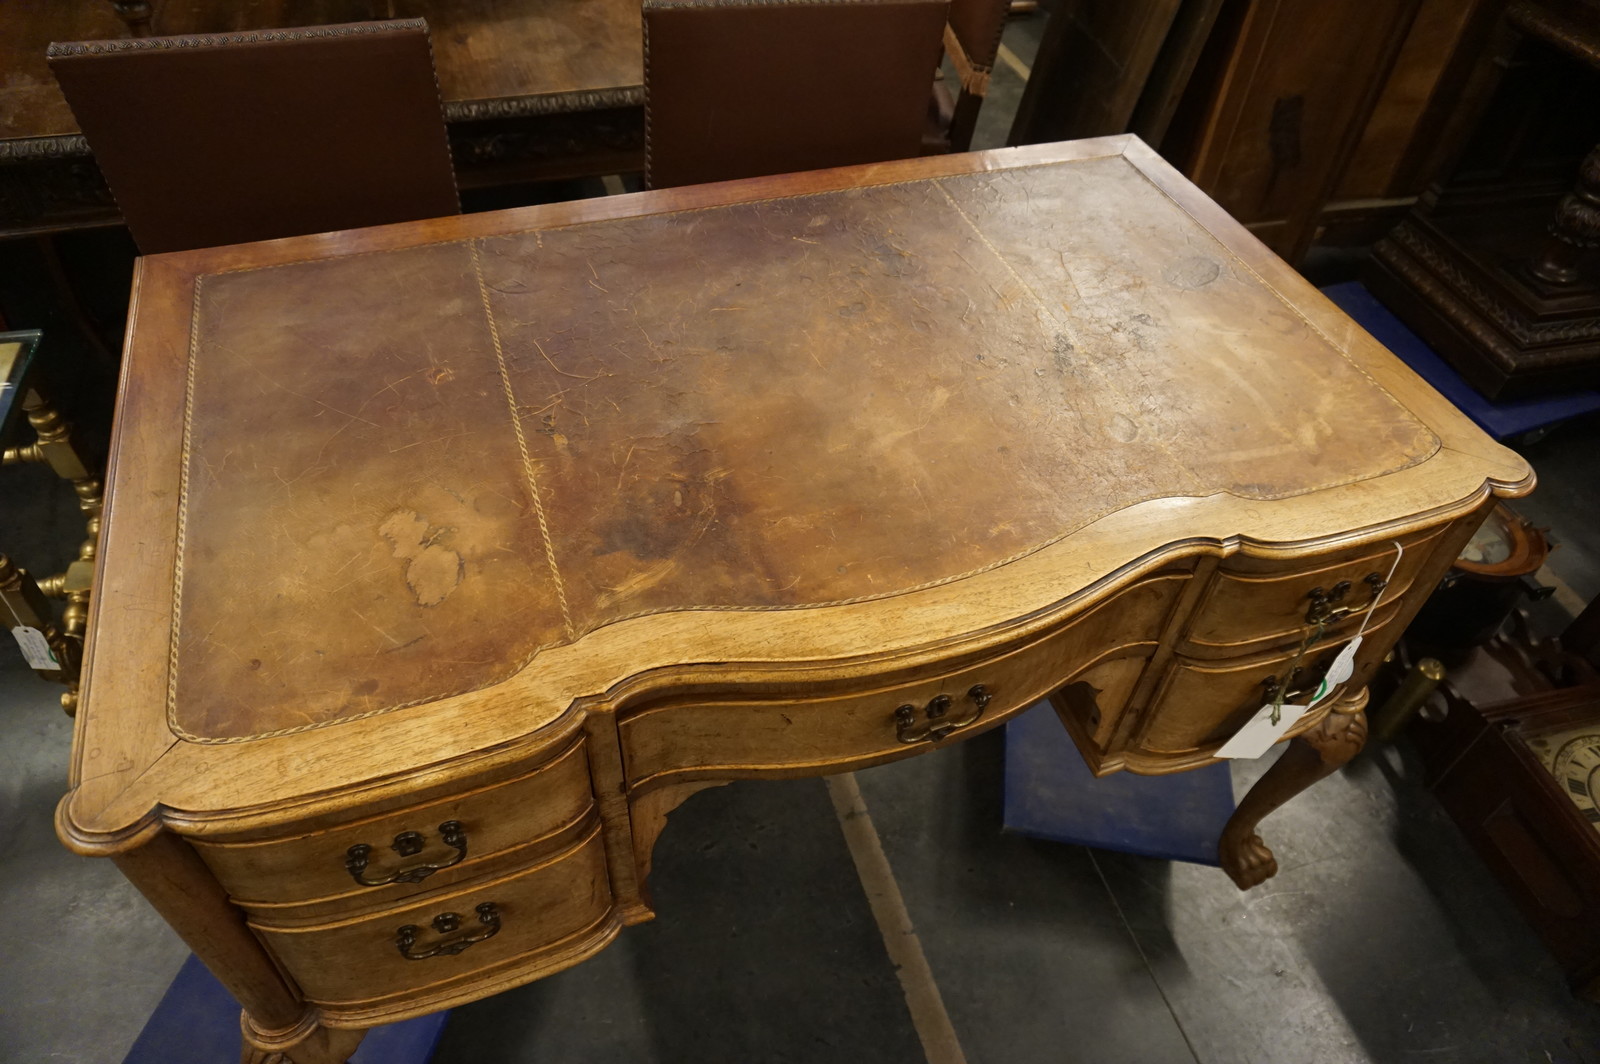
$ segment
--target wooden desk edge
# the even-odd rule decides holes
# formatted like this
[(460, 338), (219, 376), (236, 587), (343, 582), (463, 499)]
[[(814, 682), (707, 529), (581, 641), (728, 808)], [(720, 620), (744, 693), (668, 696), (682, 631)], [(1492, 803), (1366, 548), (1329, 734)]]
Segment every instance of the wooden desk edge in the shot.
[[(184, 742), (168, 734), (166, 748), (142, 769), (99, 787), (76, 786), (61, 802), (57, 828), (64, 842), (79, 853), (105, 854), (137, 846), (162, 825), (191, 836), (257, 831), (322, 813), (357, 789), (368, 803), (396, 800), (424, 784), (430, 789), (526, 760), (564, 740), (575, 720), (590, 712), (609, 713), (715, 674), (720, 685), (829, 684), (873, 674), (905, 670), (954, 657), (980, 655), (1070, 620), (1149, 572), (1191, 557), (1246, 555), (1273, 559), (1367, 545), (1468, 515), (1492, 498), (1522, 494), (1532, 486), (1532, 473), (1519, 481), (1483, 481), (1479, 489), (1454, 502), (1314, 541), (1269, 540), (1246, 535), (1196, 536), (1155, 546), (1060, 595), (1042, 596), (1028, 588), (1064, 587), (1074, 568), (1085, 573), (1097, 564), (1080, 539), (1126, 542), (1140, 507), (1129, 507), (1054, 545), (990, 573), (874, 602), (793, 611), (716, 613), (676, 611), (635, 618), (598, 629), (570, 647), (557, 649), (505, 682), (452, 698), (289, 735), (219, 744)], [(922, 634), (867, 657), (852, 653), (847, 638), (827, 647), (816, 636), (845, 633), (873, 622)], [(700, 638), (696, 660), (640, 651), (642, 647), (681, 645), (691, 631)], [(330, 740), (341, 750), (365, 749), (379, 732), (386, 740), (361, 759), (325, 757)], [(992, 606), (985, 615), (947, 619), (963, 598)], [(320, 759), (316, 788), (310, 792), (293, 766)], [(763, 658), (760, 649), (780, 641), (792, 648), (797, 640), (810, 644), (798, 653)], [(393, 760), (395, 750), (429, 751), (408, 763)], [(1229, 509), (1262, 507), (1258, 501), (1212, 496), (1232, 503)], [(432, 722), (448, 714), (454, 727), (443, 736)], [(818, 610), (843, 617), (831, 625), (817, 623)], [(949, 626), (941, 632), (933, 623), (943, 614)], [(235, 802), (216, 801), (230, 788)], [(975, 595), (975, 581), (989, 584)]]

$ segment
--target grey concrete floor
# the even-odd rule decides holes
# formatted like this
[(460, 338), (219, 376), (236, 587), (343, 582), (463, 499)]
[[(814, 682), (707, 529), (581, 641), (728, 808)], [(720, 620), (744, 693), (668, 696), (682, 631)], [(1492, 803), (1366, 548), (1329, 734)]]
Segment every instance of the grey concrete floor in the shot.
[[(600, 955), (562, 974), (453, 1012), (436, 1059), (441, 1064), (731, 1064), (754, 1061), (1012, 1064), (1454, 1062), (1465, 1064), (1600, 1064), (1600, 1009), (1572, 998), (1538, 941), (1426, 791), (1404, 746), (1374, 749), (1266, 822), (1283, 871), (1267, 885), (1241, 895), (1218, 870), (1031, 840), (1000, 832), (1001, 734), (855, 775), (952, 1038), (919, 1030), (878, 922), (846, 838), (823, 780), (742, 782), (700, 793), (674, 814), (657, 850), (653, 887), (661, 919), (630, 930)], [(54, 838), (51, 815), (63, 788), (72, 727), (56, 705), (57, 692), (0, 647), (0, 908), (10, 919), (0, 943), (0, 1062), (119, 1062), (188, 952), (107, 862), (71, 856)], [(1549, 569), (1576, 598), (1600, 592), (1600, 418), (1566, 426), (1527, 450), (1543, 481), (1522, 509), (1562, 541)], [(39, 469), (5, 470), (0, 543), (42, 571), (63, 565), (80, 527), (70, 495)], [(1002, 146), (1023, 78), (1002, 62), (973, 146)], [(1032, 60), (1042, 16), (1011, 25), (1006, 44), (1023, 65)], [(1234, 766), (1237, 793), (1263, 772), (1269, 759)]]

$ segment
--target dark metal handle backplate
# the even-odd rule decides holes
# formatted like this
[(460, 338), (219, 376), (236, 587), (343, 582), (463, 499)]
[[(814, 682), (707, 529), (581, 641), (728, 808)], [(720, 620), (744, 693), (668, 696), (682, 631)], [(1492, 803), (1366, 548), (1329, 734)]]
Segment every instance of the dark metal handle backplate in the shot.
[(1262, 682), (1265, 692), (1265, 700), (1269, 703), (1280, 704), (1284, 702), (1298, 704), (1302, 698), (1315, 694), (1321, 682), (1320, 678), (1314, 681), (1303, 679), (1307, 674), (1306, 670), (1296, 667), (1289, 672), (1285, 681), (1280, 681), (1276, 675), (1266, 677)]
[(1340, 581), (1330, 589), (1315, 587), (1306, 596), (1310, 601), (1305, 617), (1306, 624), (1310, 625), (1335, 623), (1354, 614), (1366, 611), (1374, 605), (1387, 585), (1385, 576), (1377, 572), (1371, 572), (1361, 581), (1371, 589), (1367, 601), (1359, 604), (1344, 605), (1344, 601), (1348, 596), (1353, 586), (1350, 581)]
[[(364, 886), (379, 886), (395, 883), (412, 883), (419, 882), (439, 870), (453, 866), (467, 857), (468, 843), (465, 829), (459, 821), (451, 820), (438, 825), (441, 840), (456, 852), (445, 861), (434, 863), (424, 862), (398, 868), (386, 875), (371, 878), (366, 874), (373, 847), (364, 843), (353, 845), (347, 851), (345, 866), (357, 884)], [(396, 835), (390, 848), (402, 857), (414, 856), (422, 851), (426, 842), (424, 836), (414, 831), (406, 831)]]
[(396, 943), (402, 956), (409, 960), (423, 960), (439, 956), (452, 956), (462, 952), (471, 946), (494, 936), (501, 929), (500, 918), (495, 902), (485, 902), (474, 907), (481, 927), (461, 933), (462, 916), (453, 912), (441, 913), (431, 921), (433, 929), (443, 937), (431, 946), (418, 949), (417, 941), (422, 932), (416, 925), (405, 925), (397, 930)]
[(917, 708), (911, 704), (903, 704), (895, 710), (894, 717), (898, 742), (905, 744), (938, 741), (955, 731), (978, 721), (993, 696), (982, 683), (971, 687), (966, 696), (973, 704), (973, 709), (959, 720), (952, 720), (947, 715), (955, 703), (951, 696), (944, 694), (936, 695), (924, 708), (922, 721), (918, 719)]

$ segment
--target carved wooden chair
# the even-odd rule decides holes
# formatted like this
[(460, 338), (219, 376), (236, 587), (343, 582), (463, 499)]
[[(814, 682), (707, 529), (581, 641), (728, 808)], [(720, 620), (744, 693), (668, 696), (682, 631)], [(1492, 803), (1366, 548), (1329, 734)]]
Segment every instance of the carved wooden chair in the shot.
[(927, 147), (935, 151), (963, 152), (969, 150), (977, 118), (986, 97), (993, 68), (997, 60), (1011, 0), (950, 0), (948, 19), (943, 30), (944, 51), (955, 71), (959, 88), (953, 95), (946, 81), (934, 82), (933, 112), (936, 126)]
[(406, 221), (460, 212), (426, 22), (413, 19), (276, 30), (51, 44), (49, 64), (142, 252), (147, 254)]
[(931, 72), (936, 68), (947, 7), (944, 0), (647, 0), (643, 4), (648, 187), (657, 188), (913, 157), (921, 155)]

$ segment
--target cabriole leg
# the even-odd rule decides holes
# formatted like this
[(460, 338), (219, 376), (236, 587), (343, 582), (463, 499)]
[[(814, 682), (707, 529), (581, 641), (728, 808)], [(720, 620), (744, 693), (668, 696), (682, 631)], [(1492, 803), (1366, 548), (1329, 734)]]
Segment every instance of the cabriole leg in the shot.
[(1277, 874), (1277, 861), (1256, 830), (1263, 818), (1352, 759), (1363, 748), (1368, 730), (1364, 710), (1368, 697), (1365, 687), (1354, 694), (1338, 698), (1320, 724), (1294, 739), (1276, 763), (1272, 765), (1245, 796), (1223, 830), (1219, 845), (1219, 856), (1222, 867), (1241, 890), (1250, 889)]

